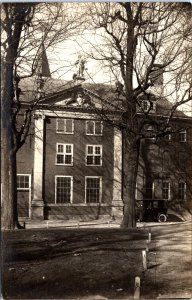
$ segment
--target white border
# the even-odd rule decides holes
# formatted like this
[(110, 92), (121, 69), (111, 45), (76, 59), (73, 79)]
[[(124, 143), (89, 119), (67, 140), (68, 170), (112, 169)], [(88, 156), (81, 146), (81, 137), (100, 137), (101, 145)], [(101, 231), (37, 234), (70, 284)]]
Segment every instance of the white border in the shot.
[[(61, 205), (64, 204), (72, 204), (73, 202), (73, 176), (67, 175), (55, 175), (55, 205), (59, 206), (61, 204)], [(71, 178), (71, 185), (70, 189), (71, 187), (70, 199), (70, 203), (61, 203), (57, 203), (57, 179), (58, 177), (67, 178)]]
[[(96, 121), (98, 120), (86, 120), (85, 133), (86, 135), (91, 136), (102, 136), (103, 134), (103, 121), (98, 121), (100, 120)], [(87, 123), (89, 122), (93, 122), (94, 126), (94, 133), (93, 134), (91, 133), (87, 133)], [(101, 126), (101, 133), (100, 134), (96, 134), (95, 131), (96, 122), (100, 122)]]
[[(55, 161), (55, 165), (60, 166), (60, 165), (63, 166), (73, 166), (73, 152), (74, 154), (73, 148), (73, 144), (65, 143), (56, 143), (56, 154)], [(72, 158), (71, 160), (71, 164), (59, 163), (57, 163), (57, 155), (60, 154), (64, 156), (64, 162), (65, 160), (65, 155), (68, 155), (68, 154), (71, 155), (68, 153), (66, 154), (66, 145), (70, 145), (71, 147), (71, 151), (72, 149), (71, 154)], [(62, 145), (64, 146), (64, 150), (63, 154), (58, 152), (58, 145)]]
[[(85, 176), (85, 204), (88, 206), (94, 205), (96, 206), (101, 204), (102, 198), (102, 176)], [(87, 203), (86, 200), (86, 194), (87, 182), (87, 178), (97, 178), (101, 179), (99, 181), (99, 202), (97, 203)]]
[[(184, 129), (180, 131), (179, 134), (179, 142), (183, 143), (187, 142), (187, 133), (186, 129)], [(185, 136), (184, 140), (181, 140), (180, 138), (180, 134), (184, 134), (184, 138)]]
[[(56, 118), (56, 133), (61, 134), (70, 135), (74, 135), (74, 119), (72, 118)], [(72, 132), (66, 132), (66, 120), (71, 120), (72, 122)], [(63, 120), (64, 122), (64, 130), (62, 131), (58, 131), (58, 120)]]
[[(86, 144), (85, 147), (86, 145), (85, 152), (85, 166), (89, 166), (87, 167), (91, 166), (92, 168), (92, 166), (97, 167), (101, 167), (102, 165), (103, 149), (103, 145), (99, 144)], [(100, 147), (101, 153), (100, 151), (100, 155), (96, 154), (96, 155), (93, 153), (94, 158), (96, 156), (100, 156), (101, 158), (100, 162), (102, 163), (99, 165), (91, 164), (93, 165), (87, 164), (87, 157), (88, 147), (90, 146), (95, 148), (96, 147)]]
[[(165, 200), (170, 200), (171, 187), (170, 180), (171, 179), (163, 179), (162, 182), (162, 199)], [(168, 182), (169, 186), (168, 184), (168, 198), (166, 199), (167, 198), (163, 198), (163, 184), (164, 182)]]
[[(31, 218), (31, 174), (17, 174), (17, 176), (28, 176), (29, 178), (29, 188), (17, 188), (17, 191), (29, 191), (29, 217), (27, 218)], [(24, 218), (23, 216), (22, 218)]]

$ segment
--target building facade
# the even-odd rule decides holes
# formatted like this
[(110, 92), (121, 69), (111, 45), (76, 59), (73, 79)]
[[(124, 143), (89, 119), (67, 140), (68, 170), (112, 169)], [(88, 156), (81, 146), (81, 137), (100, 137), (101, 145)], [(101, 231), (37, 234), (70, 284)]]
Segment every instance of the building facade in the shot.
[[(92, 219), (97, 219), (103, 216), (112, 216), (114, 209), (117, 214), (122, 213), (122, 209), (123, 205), (121, 192), (122, 148), (122, 135), (120, 131), (98, 116), (96, 110), (101, 108), (101, 100), (95, 95), (81, 88), (76, 88), (66, 96), (61, 92), (59, 98), (53, 94), (47, 101), (46, 97), (41, 103), (38, 110), (34, 112), (32, 131), (28, 138), (26, 143), (18, 153), (17, 161), (18, 161), (17, 171), (18, 185), (18, 208), (20, 217), (26, 217), (34, 219), (77, 219), (81, 220)], [(109, 108), (105, 115), (110, 113)], [(94, 103), (94, 108), (90, 105)]]
[[(109, 95), (105, 95), (105, 101), (102, 97), (102, 90), (98, 94), (79, 84), (42, 97), (34, 114), (31, 132), (27, 139), (26, 143), (19, 151), (17, 156), (18, 202), (19, 218), (46, 220), (85, 220), (98, 219), (104, 217), (122, 217), (123, 213), (122, 184), (122, 132), (107, 120), (114, 120), (123, 112), (115, 107)], [(179, 212), (192, 211), (192, 193), (191, 189), (192, 177), (192, 162), (191, 158), (192, 148), (192, 120), (181, 113), (173, 117), (170, 126), (170, 133), (156, 140), (150, 137), (151, 126), (148, 126), (149, 138), (143, 140), (141, 146), (137, 184), (137, 188), (135, 198), (137, 206), (145, 208), (150, 205), (151, 200), (157, 201), (157, 206), (159, 200), (165, 200), (171, 209)], [(158, 118), (163, 118), (163, 113), (154, 100), (152, 112)], [(148, 103), (144, 101), (144, 109), (147, 109)], [(23, 106), (28, 105), (23, 102)]]

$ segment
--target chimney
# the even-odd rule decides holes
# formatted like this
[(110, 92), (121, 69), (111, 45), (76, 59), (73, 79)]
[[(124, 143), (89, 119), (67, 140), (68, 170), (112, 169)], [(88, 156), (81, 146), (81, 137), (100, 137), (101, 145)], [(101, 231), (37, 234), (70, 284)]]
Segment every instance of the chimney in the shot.
[(151, 92), (157, 95), (158, 96), (163, 96), (164, 92), (164, 85), (163, 76), (164, 70), (163, 65), (159, 64), (154, 64), (150, 74), (150, 78), (151, 88), (150, 87)]

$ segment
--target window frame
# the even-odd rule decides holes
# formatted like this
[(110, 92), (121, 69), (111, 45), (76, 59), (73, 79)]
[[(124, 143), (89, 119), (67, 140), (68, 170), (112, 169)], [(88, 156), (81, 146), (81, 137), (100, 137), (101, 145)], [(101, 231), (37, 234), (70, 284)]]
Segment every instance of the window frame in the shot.
[[(179, 134), (179, 142), (186, 142), (187, 140), (187, 133), (186, 129), (184, 129), (180, 131)], [(182, 138), (180, 137), (184, 137), (184, 139)]]
[[(173, 134), (169, 133), (165, 135), (164, 138), (166, 141), (171, 141), (172, 139), (172, 135)], [(171, 127), (170, 126), (164, 130), (166, 131), (164, 132), (171, 131)]]
[[(100, 205), (102, 201), (102, 182), (103, 184), (102, 176), (85, 176), (85, 204), (88, 205)], [(87, 179), (90, 179), (88, 178), (99, 179), (99, 202), (87, 202)]]
[[(62, 165), (69, 166), (73, 166), (73, 152), (74, 154), (73, 144), (63, 143), (56, 143), (56, 152), (55, 165), (60, 165), (64, 166)], [(64, 157), (64, 163), (58, 163), (57, 160), (57, 155), (63, 155)], [(65, 161), (65, 156), (67, 155), (71, 155), (71, 164), (66, 164)], [(61, 145), (65, 148), (64, 149), (63, 153), (58, 152), (58, 146)], [(71, 146), (71, 153), (66, 153), (66, 146)]]
[(143, 100), (142, 103), (142, 108), (144, 112), (147, 112), (149, 109), (149, 101), (147, 100)]
[(17, 178), (19, 176), (27, 176), (29, 179), (29, 187), (27, 188), (22, 188), (17, 186), (17, 190), (22, 191), (22, 190), (25, 191), (30, 191), (31, 189), (31, 174), (17, 174)]
[[(98, 167), (102, 166), (102, 162), (103, 150), (103, 145), (87, 144), (86, 143), (85, 156), (85, 166), (94, 166)], [(93, 156), (94, 162), (95, 160), (94, 158), (99, 156), (100, 158), (100, 165), (94, 164), (87, 164), (87, 156)], [(88, 147), (93, 147), (93, 153), (92, 155), (88, 155)], [(100, 153), (99, 155), (95, 154), (95, 150), (94, 149), (97, 147), (100, 147)]]
[[(56, 133), (69, 135), (73, 135), (74, 133), (74, 119), (66, 118), (57, 118), (56, 121)], [(72, 132), (67, 132), (66, 129), (66, 121), (70, 121), (68, 120), (72, 121)], [(64, 124), (63, 125), (63, 131), (58, 131), (58, 121), (61, 120), (59, 121), (63, 120)]]
[[(170, 179), (163, 179), (162, 182), (162, 199), (165, 200), (170, 200), (170, 190), (171, 184), (170, 183)], [(163, 185), (164, 183), (168, 183), (168, 198), (165, 198), (163, 194), (164, 194), (164, 190)]]
[[(186, 181), (182, 180), (179, 180), (178, 185), (178, 200), (182, 201), (186, 201), (186, 187), (187, 189), (186, 185)], [(183, 198), (179, 197), (180, 193), (179, 190), (180, 192), (180, 187), (179, 186), (181, 183), (184, 184), (184, 189), (183, 191), (184, 193), (183, 192), (184, 196)]]
[(148, 100), (144, 99), (140, 101), (140, 111), (147, 113), (145, 112), (151, 113), (155, 113), (156, 111), (156, 102), (152, 100)]
[[(67, 175), (55, 175), (55, 205), (66, 205), (73, 204), (73, 176)], [(62, 203), (64, 202), (58, 203), (57, 200), (57, 178), (68, 178), (72, 179), (70, 181), (70, 202)]]
[[(86, 135), (95, 136), (102, 136), (103, 134), (103, 121), (95, 120), (86, 120), (86, 122), (85, 131)], [(94, 130), (93, 131), (95, 132), (91, 133), (87, 133), (88, 123), (89, 122), (93, 122), (94, 125), (93, 126)], [(100, 122), (101, 128), (101, 133), (96, 133), (96, 123), (99, 122)]]

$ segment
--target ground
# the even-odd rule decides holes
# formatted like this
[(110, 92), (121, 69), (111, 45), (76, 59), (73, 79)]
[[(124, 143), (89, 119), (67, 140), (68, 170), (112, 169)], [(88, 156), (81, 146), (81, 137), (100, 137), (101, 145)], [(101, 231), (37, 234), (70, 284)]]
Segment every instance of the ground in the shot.
[[(134, 294), (134, 283), (136, 275), (141, 277), (141, 299), (154, 299), (163, 297), (176, 299), (177, 297), (190, 298), (192, 294), (191, 253), (191, 239), (192, 225), (188, 222), (168, 225), (145, 227), (129, 230), (115, 228), (73, 229), (33, 229), (11, 232), (4, 232), (2, 241), (4, 246), (3, 259), (4, 260), (2, 281), (3, 297), (7, 299), (89, 299), (132, 299)], [(144, 272), (142, 262), (142, 250), (146, 249), (149, 230), (151, 230), (152, 238), (147, 255), (148, 270)]]
[(182, 222), (168, 225), (166, 223), (161, 226), (151, 226), (152, 241), (148, 255), (148, 267), (143, 284), (143, 289), (142, 293), (146, 299), (167, 298), (176, 299), (187, 298), (192, 299), (192, 222)]

